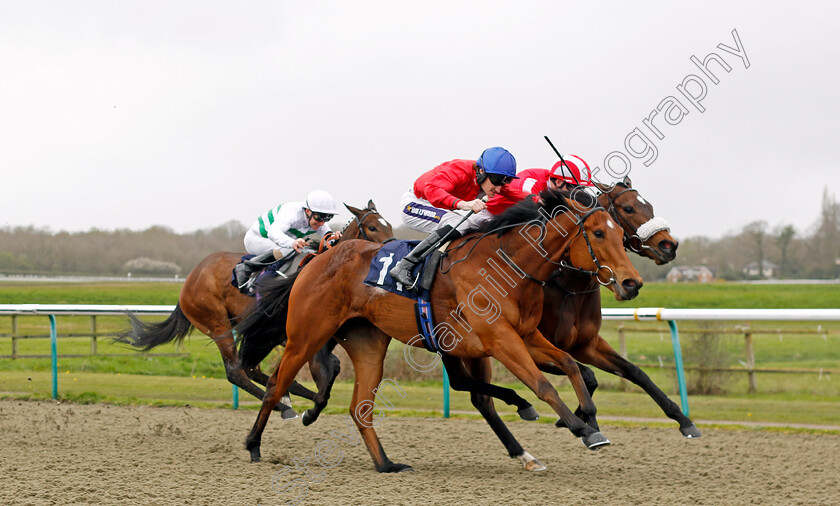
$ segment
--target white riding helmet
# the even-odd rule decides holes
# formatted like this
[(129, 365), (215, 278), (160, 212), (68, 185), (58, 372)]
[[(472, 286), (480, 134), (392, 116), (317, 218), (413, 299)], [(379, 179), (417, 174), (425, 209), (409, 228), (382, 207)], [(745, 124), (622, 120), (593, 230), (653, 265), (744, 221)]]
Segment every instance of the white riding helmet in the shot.
[(337, 214), (336, 206), (333, 197), (325, 191), (321, 190), (314, 190), (308, 194), (305, 203), (306, 208), (313, 212), (333, 215)]

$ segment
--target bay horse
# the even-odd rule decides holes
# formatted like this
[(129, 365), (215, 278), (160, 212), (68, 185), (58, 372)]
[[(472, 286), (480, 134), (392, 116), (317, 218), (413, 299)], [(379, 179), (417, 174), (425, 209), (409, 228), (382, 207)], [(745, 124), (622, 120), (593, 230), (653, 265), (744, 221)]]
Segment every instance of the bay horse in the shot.
[[(577, 361), (592, 365), (626, 379), (639, 386), (656, 402), (668, 417), (678, 422), (680, 431), (686, 438), (693, 439), (701, 436), (699, 429), (662, 390), (657, 387), (643, 371), (616, 352), (599, 334), (602, 321), (600, 284), (591, 274), (565, 266), (557, 270), (543, 288), (543, 313), (538, 328), (553, 345), (569, 354)], [(601, 192), (597, 197), (599, 202), (623, 229), (623, 243), (626, 249), (653, 260), (658, 265), (666, 264), (676, 257), (678, 242), (671, 236), (669, 224), (654, 215), (653, 206), (639, 194), (628, 177), (621, 182), (609, 187), (596, 183)], [(504, 424), (495, 409), (492, 398), (499, 391), (482, 387), (491, 380), (491, 367), (488, 359), (460, 359), (442, 354), (442, 360), (452, 379), (464, 375), (479, 381), (469, 386), (472, 403), (485, 419), (502, 442), (511, 457), (520, 459), (526, 469), (536, 471), (546, 469), (539, 461), (524, 450)], [(586, 401), (574, 413), (592, 427), (598, 428), (594, 406)], [(598, 385), (594, 373), (585, 365), (577, 363), (589, 394), (593, 394)], [(537, 361), (540, 371), (555, 374), (566, 374), (566, 369)], [(561, 418), (556, 425), (564, 426)]]
[[(246, 315), (253, 301), (252, 297), (243, 294), (231, 284), (232, 270), (244, 254), (235, 252), (216, 252), (203, 259), (186, 277), (175, 309), (166, 320), (155, 323), (144, 323), (130, 313), (132, 328), (118, 335), (116, 339), (144, 351), (172, 341), (181, 342), (194, 327), (211, 338), (217, 346), (222, 357), (228, 381), (259, 399), (263, 399), (264, 391), (253, 382), (265, 385), (269, 377), (260, 370), (259, 364), (280, 341), (263, 350), (264, 354), (247, 367), (243, 367), (238, 356), (232, 326)], [(360, 209), (344, 204), (353, 215), (353, 219), (346, 225), (338, 242), (353, 239), (360, 239), (380, 243), (394, 239), (392, 227), (378, 212), (373, 200), (369, 200), (366, 208)], [(327, 393), (339, 369), (338, 359), (329, 353), (316, 355), (316, 363), (310, 364), (310, 369), (320, 392), (324, 389)], [(316, 394), (295, 382), (289, 391), (313, 401)], [(297, 414), (290, 409), (284, 412), (293, 417)]]
[[(557, 413), (571, 432), (592, 449), (609, 442), (602, 434), (573, 414), (538, 368), (531, 356), (536, 352), (552, 363), (571, 365), (570, 376), (578, 370), (573, 359), (550, 344), (538, 329), (543, 305), (543, 286), (561, 261), (589, 272), (612, 290), (619, 301), (634, 298), (643, 284), (640, 276), (627, 257), (618, 227), (603, 208), (594, 208), (594, 198), (585, 213), (562, 192), (545, 191), (537, 204), (528, 198), (487, 223), (488, 232), (464, 237), (473, 244), (450, 257), (447, 271), (439, 273), (430, 293), (436, 332), (446, 353), (463, 359), (496, 358)], [(398, 472), (412, 468), (388, 460), (374, 429), (373, 400), (382, 377), (384, 357), (391, 337), (416, 348), (422, 346), (416, 336), (413, 300), (362, 283), (380, 246), (355, 240), (335, 247), (312, 260), (311, 265), (298, 273), (295, 280), (270, 280), (260, 289), (256, 308), (237, 328), (247, 344), (249, 339), (265, 340), (265, 335), (285, 329), (287, 342), (283, 358), (268, 383), (260, 412), (245, 442), (252, 462), (260, 461), (261, 436), (271, 412), (297, 374), (298, 370), (335, 334), (353, 362), (356, 378), (350, 411), (379, 472)], [(494, 269), (499, 278), (488, 275), (486, 265)]]

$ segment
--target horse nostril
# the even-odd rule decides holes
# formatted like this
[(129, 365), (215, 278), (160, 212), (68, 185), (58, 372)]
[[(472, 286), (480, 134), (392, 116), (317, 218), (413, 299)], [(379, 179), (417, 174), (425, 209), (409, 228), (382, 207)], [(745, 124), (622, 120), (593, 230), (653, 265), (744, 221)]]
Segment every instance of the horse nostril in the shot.
[(665, 253), (670, 253), (671, 251), (676, 249), (676, 245), (672, 242), (668, 240), (664, 240), (660, 241), (659, 246), (660, 250)]
[(639, 283), (634, 279), (629, 278), (622, 281), (622, 285), (624, 289), (630, 292), (633, 292), (639, 289)]

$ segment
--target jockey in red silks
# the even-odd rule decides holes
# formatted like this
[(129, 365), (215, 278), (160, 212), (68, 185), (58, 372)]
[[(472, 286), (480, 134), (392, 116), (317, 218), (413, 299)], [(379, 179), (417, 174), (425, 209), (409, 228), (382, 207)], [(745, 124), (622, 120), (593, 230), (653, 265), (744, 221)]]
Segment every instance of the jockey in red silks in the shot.
[[(509, 185), (516, 177), (516, 161), (511, 153), (500, 147), (492, 147), (485, 150), (477, 160), (458, 159), (443, 163), (420, 176), (400, 200), (402, 221), (411, 229), (431, 233), (388, 272), (396, 280), (406, 286), (413, 287), (416, 281), (411, 271), (444, 237), (451, 239), (458, 237), (464, 230), (492, 217), (486, 210), (487, 206), (483, 197), (493, 198), (499, 194), (517, 202), (528, 195), (520, 191), (511, 190)], [(469, 211), (467, 218), (456, 210)]]
[[(554, 190), (571, 191), (577, 187), (594, 187), (589, 166), (584, 160), (575, 155), (566, 155), (563, 160), (555, 163), (551, 169), (528, 169), (517, 174), (518, 179), (514, 180), (510, 186), (511, 190), (517, 190), (525, 195), (537, 195), (546, 188)], [(499, 214), (522, 199), (512, 198), (507, 195), (499, 194), (487, 201), (487, 211), (493, 215)]]

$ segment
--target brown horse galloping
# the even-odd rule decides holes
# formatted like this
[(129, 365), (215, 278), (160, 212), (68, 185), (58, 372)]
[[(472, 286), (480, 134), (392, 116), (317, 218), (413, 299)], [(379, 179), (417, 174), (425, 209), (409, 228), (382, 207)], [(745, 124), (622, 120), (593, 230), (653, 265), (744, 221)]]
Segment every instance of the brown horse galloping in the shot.
[[(430, 292), (436, 331), (447, 354), (462, 358), (494, 357), (553, 408), (571, 432), (592, 449), (608, 442), (604, 436), (574, 415), (540, 371), (529, 353), (537, 350), (551, 361), (576, 367), (568, 355), (552, 346), (537, 328), (542, 313), (543, 285), (562, 260), (592, 273), (611, 288), (619, 301), (635, 297), (643, 282), (624, 251), (618, 227), (602, 208), (576, 212), (577, 204), (567, 200), (568, 195), (544, 191), (540, 204), (524, 200), (490, 222), (484, 228), (497, 233), (467, 236), (464, 241), (474, 241), (470, 248), (461, 248), (444, 273), (439, 274)], [(276, 283), (288, 288), (286, 313), (266, 310), (284, 293), (265, 287), (254, 313), (236, 329), (247, 339), (264, 340), (263, 332), (271, 332), (272, 321), (285, 320), (287, 342), (283, 358), (268, 384), (260, 413), (245, 443), (253, 461), (260, 461), (261, 436), (272, 410), (301, 367), (335, 334), (355, 365), (356, 381), (350, 410), (379, 472), (394, 472), (411, 468), (388, 460), (375, 432), (371, 406), (382, 375), (383, 360), (391, 337), (413, 346), (421, 346), (414, 329), (413, 301), (362, 283), (380, 246), (353, 240), (316, 257), (308, 268), (300, 271), (294, 284), (284, 280)]]
[[(132, 329), (119, 335), (117, 339), (142, 350), (147, 350), (171, 341), (180, 342), (194, 327), (211, 338), (220, 350), (228, 381), (261, 400), (265, 392), (251, 381), (265, 385), (269, 378), (259, 369), (259, 363), (278, 342), (264, 350), (265, 354), (254, 361), (257, 365), (245, 369), (241, 367), (231, 326), (244, 317), (253, 301), (252, 297), (246, 296), (231, 284), (231, 274), (234, 267), (241, 259), (244, 253), (218, 252), (210, 255), (200, 262), (187, 276), (175, 309), (167, 319), (161, 322), (148, 324), (129, 314), (132, 320)], [(382, 243), (394, 238), (392, 227), (378, 212), (371, 199), (366, 208), (360, 209), (344, 204), (354, 217), (344, 229), (340, 240), (359, 239)], [(326, 389), (338, 373), (338, 361), (333, 355), (330, 363), (309, 364), (319, 391)], [(300, 385), (290, 391), (312, 400), (315, 394)]]
[[(599, 335), (601, 324), (601, 293), (599, 283), (589, 274), (561, 268), (544, 287), (543, 314), (538, 328), (551, 343), (578, 360), (624, 378), (638, 385), (653, 398), (667, 416), (678, 422), (682, 434), (688, 438), (700, 437), (701, 433), (693, 422), (636, 366), (622, 357)], [(653, 259), (659, 265), (675, 259), (678, 242), (671, 236), (667, 223), (654, 215), (653, 206), (634, 189), (628, 177), (623, 182), (611, 187), (597, 185), (602, 192), (598, 197), (599, 202), (621, 226), (624, 231), (624, 246), (640, 255)], [(546, 467), (523, 449), (498, 416), (491, 397), (497, 397), (494, 393), (500, 390), (508, 394), (505, 389), (493, 386), (484, 387), (491, 379), (491, 368), (488, 359), (459, 359), (443, 355), (443, 361), (451, 378), (466, 375), (478, 380), (479, 384), (470, 384), (472, 402), (502, 442), (512, 458), (519, 458), (527, 470), (542, 470)], [(582, 404), (574, 413), (589, 425), (598, 429), (594, 404)], [(578, 364), (590, 396), (598, 386), (594, 373), (584, 365)], [(554, 374), (567, 374), (565, 370), (550, 364), (542, 363), (536, 358), (541, 371)], [(558, 426), (562, 426), (562, 420), (558, 420)]]

